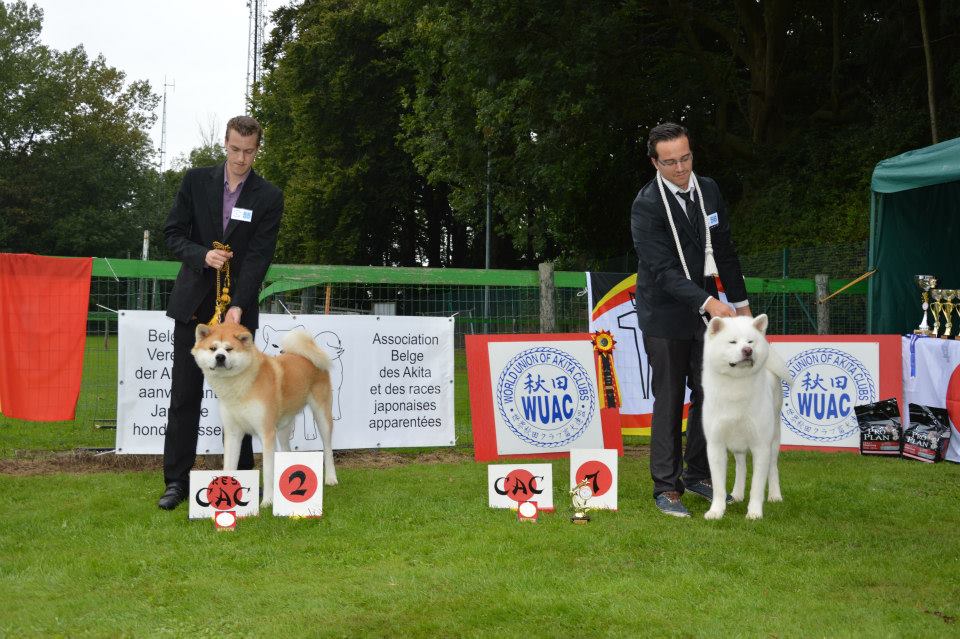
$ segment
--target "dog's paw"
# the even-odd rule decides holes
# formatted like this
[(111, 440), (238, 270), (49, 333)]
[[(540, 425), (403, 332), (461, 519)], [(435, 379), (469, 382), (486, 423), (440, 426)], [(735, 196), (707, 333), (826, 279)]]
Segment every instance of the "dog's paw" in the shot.
[(327, 476), (324, 481), (325, 485), (330, 486), (334, 486), (338, 484), (338, 481), (336, 476), (331, 477)]
[(745, 496), (744, 492), (739, 492), (735, 491), (731, 493), (731, 496), (734, 501), (738, 503), (743, 501)]
[(767, 502), (782, 502), (784, 497), (778, 492), (776, 493), (770, 493), (767, 498)]
[(763, 515), (761, 510), (748, 510), (746, 517), (749, 520), (757, 520), (762, 519)]
[(708, 520), (718, 520), (722, 518), (724, 514), (724, 511), (711, 509), (704, 514), (704, 518)]

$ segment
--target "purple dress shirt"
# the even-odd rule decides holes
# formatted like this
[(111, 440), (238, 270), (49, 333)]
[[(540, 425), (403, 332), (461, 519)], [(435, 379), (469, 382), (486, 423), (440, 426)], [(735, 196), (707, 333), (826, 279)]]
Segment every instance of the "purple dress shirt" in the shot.
[(231, 193), (229, 189), (229, 181), (225, 170), (222, 214), (223, 228), (224, 232), (230, 220), (232, 211), (235, 206), (246, 180), (246, 177), (238, 184), (235, 190)]

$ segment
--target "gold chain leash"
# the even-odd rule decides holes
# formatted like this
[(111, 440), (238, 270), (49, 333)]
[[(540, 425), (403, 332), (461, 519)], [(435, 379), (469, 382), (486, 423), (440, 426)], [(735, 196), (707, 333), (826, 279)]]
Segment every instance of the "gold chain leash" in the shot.
[[(215, 308), (214, 315), (208, 323), (209, 326), (216, 326), (222, 322), (222, 317), (229, 306), (231, 299), (229, 294), (231, 281), (230, 272), (230, 263), (228, 258), (221, 269), (217, 269), (216, 275), (215, 296)], [(230, 252), (231, 249), (229, 245), (214, 241), (213, 246), (214, 249)], [(223, 284), (221, 288), (221, 274), (223, 277)]]

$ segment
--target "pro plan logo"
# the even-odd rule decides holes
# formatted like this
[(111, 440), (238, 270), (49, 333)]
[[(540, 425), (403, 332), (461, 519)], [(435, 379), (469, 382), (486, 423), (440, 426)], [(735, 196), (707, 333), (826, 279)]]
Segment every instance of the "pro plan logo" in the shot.
[(589, 424), (595, 409), (596, 393), (587, 371), (578, 360), (562, 350), (551, 347), (535, 347), (523, 351), (512, 358), (504, 368), (498, 380), (495, 397), (498, 410), (507, 426), (517, 437), (531, 445), (542, 448), (562, 447), (580, 437)]
[(855, 405), (876, 401), (877, 395), (876, 385), (866, 366), (857, 358), (844, 351), (828, 348), (817, 348), (803, 351), (787, 362), (788, 369), (794, 378), (792, 389), (784, 382), (784, 401), (782, 413), (784, 423), (800, 437), (817, 442), (833, 442), (843, 440), (858, 431), (858, 423), (853, 409)]

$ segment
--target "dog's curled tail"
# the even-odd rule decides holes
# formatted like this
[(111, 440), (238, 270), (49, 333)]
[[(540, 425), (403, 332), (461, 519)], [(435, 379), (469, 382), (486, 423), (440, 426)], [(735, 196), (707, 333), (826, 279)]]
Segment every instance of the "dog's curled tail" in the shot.
[(789, 372), (785, 363), (781, 356), (772, 348), (769, 351), (765, 366), (765, 368), (784, 381), (790, 382), (794, 379)]
[(306, 358), (318, 368), (325, 371), (329, 371), (331, 367), (331, 361), (328, 355), (322, 350), (319, 347), (311, 336), (306, 331), (300, 330), (292, 330), (284, 335), (281, 342), (281, 348), (283, 352), (299, 355)]

